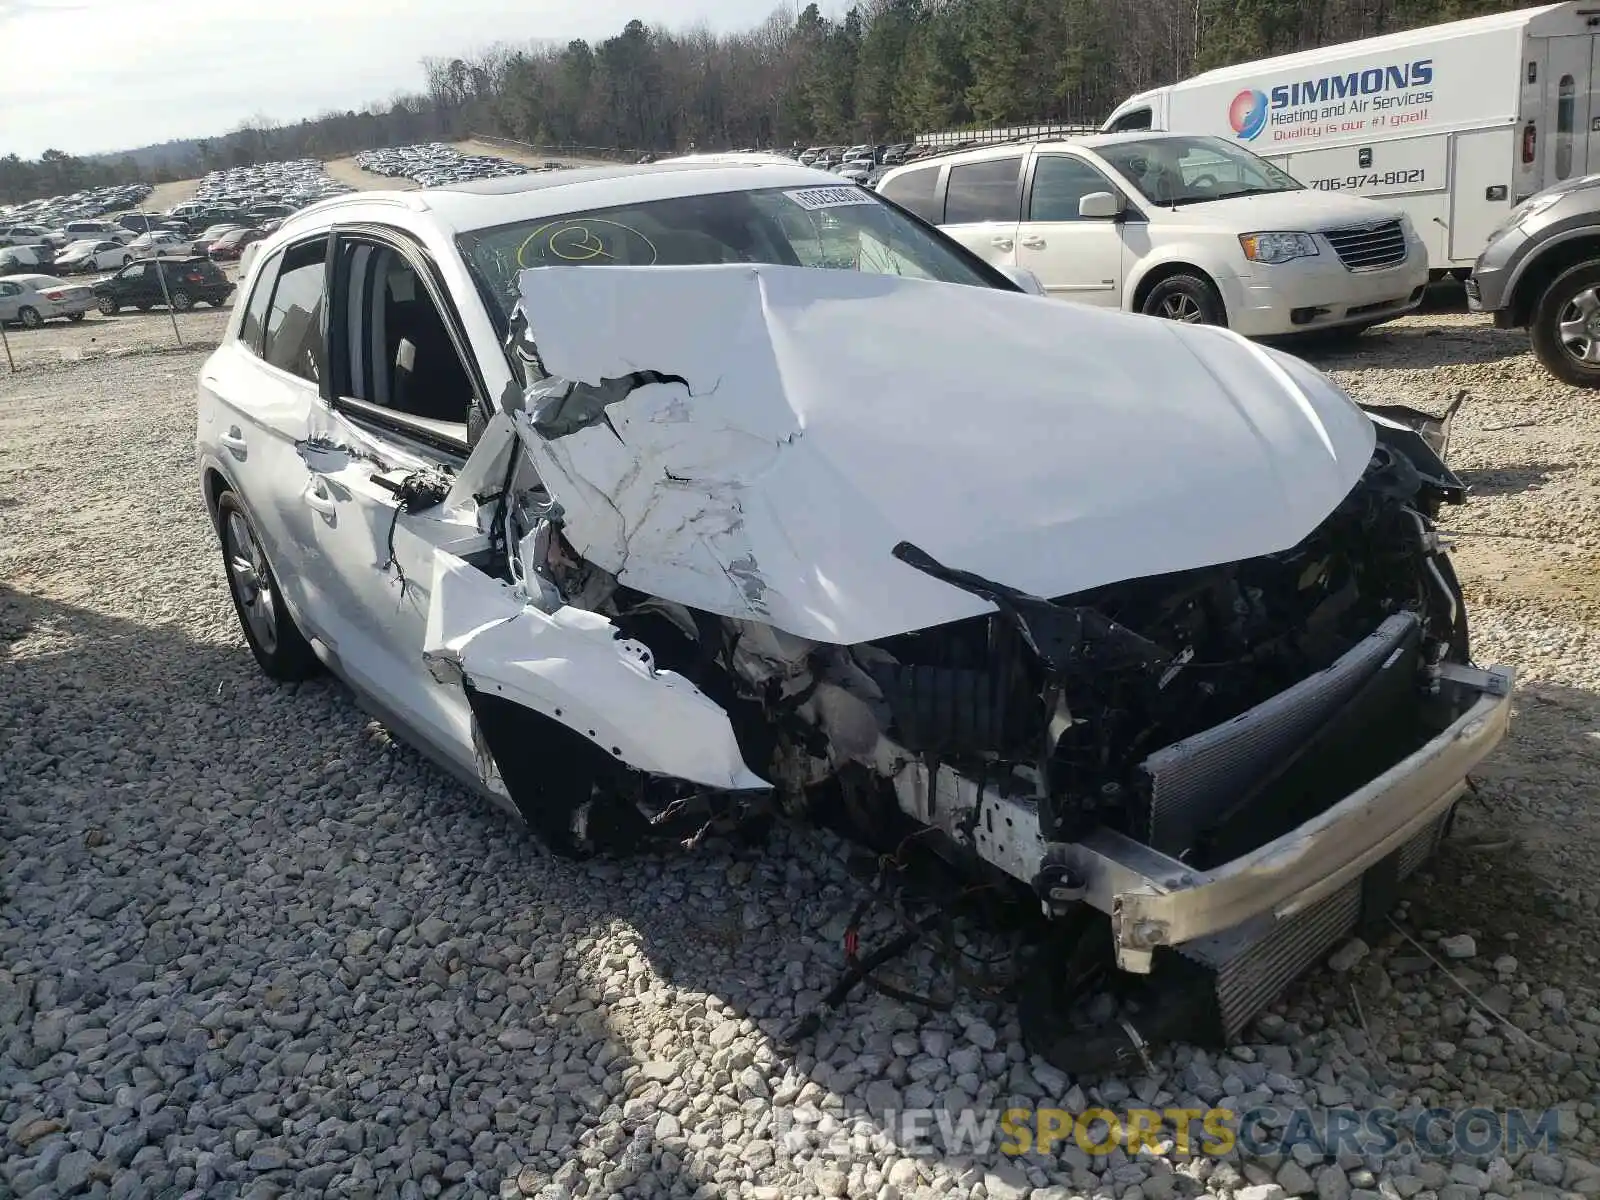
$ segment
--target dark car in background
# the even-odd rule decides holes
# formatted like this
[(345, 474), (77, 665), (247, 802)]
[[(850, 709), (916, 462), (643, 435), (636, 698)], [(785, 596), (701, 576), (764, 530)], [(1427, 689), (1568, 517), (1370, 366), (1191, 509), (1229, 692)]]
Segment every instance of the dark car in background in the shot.
[(145, 259), (135, 262), (93, 286), (99, 312), (108, 316), (116, 315), (122, 308), (132, 307), (145, 312), (158, 305), (170, 304), (175, 311), (186, 311), (198, 303), (207, 303), (219, 308), (232, 293), (233, 287), (219, 266), (199, 256), (180, 258)]
[(1498, 329), (1527, 328), (1534, 353), (1554, 376), (1577, 387), (1600, 388), (1600, 175), (1590, 175), (1561, 183), (1527, 198), (1491, 235), (1466, 284), (1469, 309), (1491, 314)]
[(116, 220), (121, 227), (142, 234), (162, 227), (166, 217), (158, 213), (132, 212), (120, 215)]
[(210, 243), (206, 252), (208, 257), (214, 261), (236, 261), (240, 259), (246, 246), (261, 240), (265, 235), (260, 228), (238, 228), (224, 234)]

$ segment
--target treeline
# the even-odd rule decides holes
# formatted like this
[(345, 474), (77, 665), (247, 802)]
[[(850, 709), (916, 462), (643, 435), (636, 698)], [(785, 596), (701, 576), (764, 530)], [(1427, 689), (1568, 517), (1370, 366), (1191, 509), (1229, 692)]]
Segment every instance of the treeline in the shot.
[(365, 108), (281, 125), (261, 119), (152, 165), (127, 156), (83, 160), (51, 150), (35, 162), (0, 157), (0, 202), (137, 179), (156, 183), (253, 161), (301, 157), (330, 158), (373, 147), (488, 133), (546, 146), (662, 151), (898, 138), (959, 126), (1050, 121), (1096, 124), (1127, 94), (1221, 65), (1519, 6), (1504, 0), (864, 0), (837, 20), (823, 16), (816, 4), (782, 9), (755, 30), (719, 36), (704, 28), (670, 31), (632, 21), (617, 35), (594, 44), (496, 46), (469, 58), (424, 60), (425, 90)]

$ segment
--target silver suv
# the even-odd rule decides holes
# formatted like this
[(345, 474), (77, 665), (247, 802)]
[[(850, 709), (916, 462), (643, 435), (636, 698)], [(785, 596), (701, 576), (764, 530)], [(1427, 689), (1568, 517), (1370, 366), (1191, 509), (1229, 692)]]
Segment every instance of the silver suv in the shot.
[(1533, 350), (1550, 373), (1575, 386), (1600, 388), (1600, 177), (1600, 173), (1561, 183), (1527, 198), (1492, 235), (1466, 285), (1470, 309), (1492, 314), (1497, 328), (1528, 328)]

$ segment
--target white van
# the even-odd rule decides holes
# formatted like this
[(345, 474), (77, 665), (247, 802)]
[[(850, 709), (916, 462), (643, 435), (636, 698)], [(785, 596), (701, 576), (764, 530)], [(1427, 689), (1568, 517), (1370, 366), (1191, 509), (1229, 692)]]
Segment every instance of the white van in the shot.
[(1221, 324), (1249, 337), (1341, 330), (1351, 334), (1412, 311), (1421, 301), (1428, 279), (1428, 254), (1400, 209), (1382, 201), (1309, 189), (1231, 140), (1214, 136), (1147, 132), (992, 146), (917, 160), (884, 173), (877, 194), (932, 224), (998, 269), (1032, 273), (1047, 296), (1194, 323)]
[(1405, 209), (1428, 248), (1431, 267), (1464, 275), (1516, 203), (1547, 186), (1600, 169), (1600, 101), (1593, 84), (1600, 53), (1600, 7), (1561, 3), (1465, 20), (1223, 68), (1135, 96), (1118, 107), (1103, 126), (1106, 131), (1147, 129), (1216, 134), (1236, 140), (1313, 188), (1386, 199)]

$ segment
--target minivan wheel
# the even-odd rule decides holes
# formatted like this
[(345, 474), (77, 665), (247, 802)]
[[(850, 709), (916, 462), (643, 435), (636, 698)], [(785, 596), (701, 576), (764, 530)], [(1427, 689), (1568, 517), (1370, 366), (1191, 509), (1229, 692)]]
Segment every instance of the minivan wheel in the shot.
[(172, 293), (170, 298), (171, 306), (174, 310), (181, 312), (187, 311), (193, 307), (193, 299), (185, 291), (177, 291)]
[(1600, 262), (1589, 262), (1575, 267), (1558, 276), (1545, 290), (1538, 300), (1530, 327), (1530, 339), (1537, 357), (1553, 375), (1572, 385), (1589, 388), (1600, 387)]
[(1226, 325), (1226, 313), (1221, 297), (1209, 280), (1193, 274), (1178, 274), (1161, 280), (1150, 291), (1140, 308), (1143, 313), (1182, 323)]
[(276, 680), (290, 682), (307, 679), (320, 671), (320, 662), (283, 603), (278, 583), (267, 561), (251, 522), (232, 491), (224, 491), (217, 502), (217, 519), (229, 589), (244, 636), (263, 673)]
[(119, 310), (119, 304), (115, 299), (109, 296), (102, 296), (97, 303), (98, 310), (102, 315), (109, 316), (115, 316)]
[(40, 327), (43, 323), (43, 319), (40, 313), (34, 308), (30, 306), (24, 306), (19, 309), (18, 318), (23, 327), (33, 329)]

